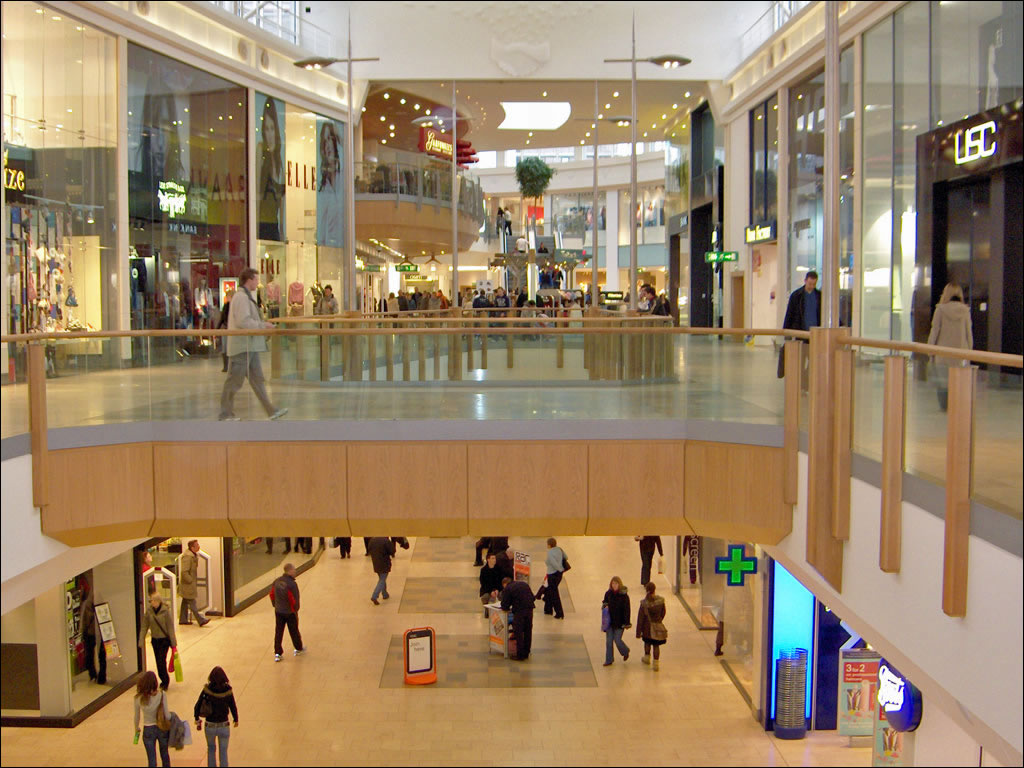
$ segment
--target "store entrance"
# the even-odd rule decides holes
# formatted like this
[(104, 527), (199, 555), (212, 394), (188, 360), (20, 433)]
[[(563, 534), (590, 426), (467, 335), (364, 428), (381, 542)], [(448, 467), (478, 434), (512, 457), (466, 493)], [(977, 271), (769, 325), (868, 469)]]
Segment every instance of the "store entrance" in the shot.
[(715, 289), (713, 268), (705, 260), (705, 252), (713, 250), (712, 235), (714, 230), (713, 217), (713, 204), (709, 203), (691, 211), (691, 222), (690, 273), (691, 277), (690, 294), (690, 326), (695, 327), (714, 327), (714, 297)]
[(1022, 353), (1022, 292), (1022, 245), (1020, 237), (1007, 237), (1008, 229), (1019, 228), (1023, 214), (1021, 204), (1022, 164), (1018, 163), (990, 174), (936, 187), (936, 215), (935, 228), (938, 244), (932, 290), (932, 306), (938, 303), (943, 288), (948, 282), (962, 286), (966, 303), (970, 308), (975, 349), (1016, 354)]

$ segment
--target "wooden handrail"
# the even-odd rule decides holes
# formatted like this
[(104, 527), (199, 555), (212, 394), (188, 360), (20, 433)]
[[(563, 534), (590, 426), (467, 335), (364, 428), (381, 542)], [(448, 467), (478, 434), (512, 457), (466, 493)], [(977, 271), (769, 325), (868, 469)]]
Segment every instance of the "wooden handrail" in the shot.
[(984, 351), (942, 347), (921, 343), (877, 340), (858, 337), (844, 337), (839, 340), (840, 345), (849, 346), (856, 346), (881, 349), (893, 351), (902, 351), (932, 356), (939, 356), (987, 364), (1019, 368), (1024, 368), (1024, 356)]
[[(631, 335), (654, 334), (707, 336), (729, 335), (734, 336), (783, 336), (787, 338), (808, 339), (809, 333), (801, 331), (772, 329), (695, 328), (679, 328), (671, 326), (637, 327), (633, 326), (609, 327), (605, 325), (595, 328), (567, 327), (533, 327), (530, 322), (540, 322), (532, 318), (515, 318), (508, 327), (491, 327), (466, 324), (452, 325), (437, 327), (379, 327), (270, 329), (258, 330), (190, 329), (139, 330), (123, 331), (90, 331), (19, 334), (0, 336), (0, 343), (26, 343), (36, 341), (54, 341), (80, 339), (148, 338), (240, 336), (283, 336), (418, 335), (459, 334), (472, 333), (476, 335), (539, 335), (598, 335), (621, 334)], [(542, 321), (548, 323), (556, 319), (548, 318)]]

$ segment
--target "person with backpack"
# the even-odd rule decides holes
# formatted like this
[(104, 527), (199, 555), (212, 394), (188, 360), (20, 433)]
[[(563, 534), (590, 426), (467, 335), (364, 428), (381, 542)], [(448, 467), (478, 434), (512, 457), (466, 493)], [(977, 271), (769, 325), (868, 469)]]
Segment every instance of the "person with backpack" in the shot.
[(298, 613), (300, 606), (300, 598), (295, 566), (291, 563), (286, 563), (283, 569), (284, 573), (273, 584), (270, 591), (270, 598), (275, 611), (274, 662), (281, 662), (283, 654), (283, 629), (287, 626), (296, 657), (304, 654), (308, 648), (303, 644), (298, 624)]
[(149, 768), (157, 768), (157, 747), (159, 747), (161, 763), (165, 768), (170, 766), (169, 749), (169, 724), (170, 714), (165, 691), (159, 689), (156, 675), (151, 671), (146, 671), (137, 682), (134, 707), (135, 742), (139, 741), (140, 735), (147, 754)]
[(238, 727), (238, 714), (235, 699), (227, 675), (220, 666), (215, 666), (210, 672), (207, 685), (203, 688), (195, 704), (194, 711), (196, 731), (202, 730), (202, 718), (206, 721), (206, 740), (208, 751), (208, 766), (217, 766), (218, 748), (221, 766), (228, 767), (228, 746), (230, 735), (228, 716), (231, 715), (234, 727)]

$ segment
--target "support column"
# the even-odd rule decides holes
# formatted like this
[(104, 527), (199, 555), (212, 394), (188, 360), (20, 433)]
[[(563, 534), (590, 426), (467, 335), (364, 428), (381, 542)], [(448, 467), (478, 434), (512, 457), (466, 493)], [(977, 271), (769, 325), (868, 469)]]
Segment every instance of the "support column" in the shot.
[[(35, 621), (39, 693), (40, 715), (44, 717), (66, 717), (72, 712), (70, 667), (69, 663), (64, 588), (63, 582), (35, 598)], [(126, 652), (134, 654), (134, 638), (128, 638), (124, 645)]]
[[(616, 190), (606, 190), (606, 221), (605, 244), (605, 257), (604, 261), (606, 272), (605, 289), (609, 291), (620, 291), (620, 283), (618, 257), (619, 209), (619, 198), (620, 192)], [(595, 287), (597, 282), (595, 277)]]

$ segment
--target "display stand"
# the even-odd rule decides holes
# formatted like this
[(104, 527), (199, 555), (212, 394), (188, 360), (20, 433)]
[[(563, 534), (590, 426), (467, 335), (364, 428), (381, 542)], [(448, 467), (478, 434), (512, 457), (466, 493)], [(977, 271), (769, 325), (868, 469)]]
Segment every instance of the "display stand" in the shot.
[(508, 647), (510, 612), (502, 609), (499, 603), (486, 604), (489, 633), (489, 653), (499, 653), (505, 658), (509, 658), (509, 651)]
[(404, 682), (408, 685), (422, 685), (435, 683), (437, 679), (436, 668), (436, 632), (431, 626), (406, 630), (403, 635), (403, 654)]

